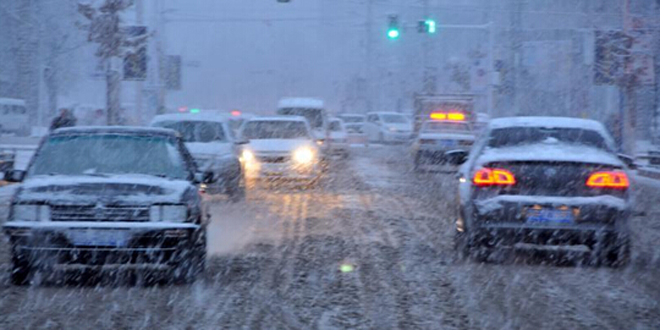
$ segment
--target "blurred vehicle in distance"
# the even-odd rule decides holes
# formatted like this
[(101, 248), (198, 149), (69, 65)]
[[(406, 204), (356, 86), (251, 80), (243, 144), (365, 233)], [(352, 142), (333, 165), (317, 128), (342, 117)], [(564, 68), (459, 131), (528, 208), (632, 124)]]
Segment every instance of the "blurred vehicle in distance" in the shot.
[(349, 155), (348, 133), (343, 120), (339, 118), (331, 118), (329, 126), (330, 131), (329, 144), (330, 151), (332, 155), (338, 155), (346, 159)]
[(413, 125), (405, 115), (394, 112), (371, 112), (367, 114), (366, 122), (364, 129), (368, 137), (369, 142), (388, 143), (403, 143), (410, 142), (413, 136)]
[(364, 129), (366, 122), (366, 115), (345, 113), (337, 116), (339, 118), (343, 120), (348, 136), (348, 144), (361, 144), (368, 145), (368, 139)]
[(172, 280), (190, 282), (204, 269), (206, 254), (206, 228), (208, 220), (197, 185), (201, 184), (204, 176), (197, 171), (194, 161), (175, 131), (154, 128), (132, 127), (79, 128), (58, 129), (44, 139), (26, 171), (15, 170), (7, 172), (5, 180), (23, 183), (13, 196), (8, 221), (4, 223), (3, 229), (11, 244), (11, 260), (10, 279), (13, 284), (28, 284), (36, 273), (47, 277), (61, 269), (93, 268), (99, 270), (121, 266), (129, 269), (149, 272), (162, 271)]
[(7, 98), (0, 98), (0, 134), (7, 133), (12, 133), (18, 135), (25, 136), (30, 134), (30, 128), (29, 115), (27, 112), (26, 105), (24, 100)]
[(155, 116), (150, 126), (172, 129), (180, 133), (185, 145), (193, 156), (200, 170), (213, 176), (214, 184), (206, 186), (206, 193), (226, 193), (232, 201), (242, 200), (245, 196), (245, 188), (239, 156), (239, 148), (233, 131), (230, 126), (229, 116), (223, 115), (183, 113)]
[(429, 115), (430, 119), (422, 124), (421, 128), (411, 147), (413, 157), (414, 161), (415, 171), (422, 171), (430, 167), (440, 165), (449, 165), (451, 169), (455, 171), (456, 167), (448, 163), (451, 157), (446, 156), (448, 152), (457, 150), (468, 151), (472, 146), (476, 137), (469, 122), (465, 118), (465, 114), (458, 112), (434, 112)]

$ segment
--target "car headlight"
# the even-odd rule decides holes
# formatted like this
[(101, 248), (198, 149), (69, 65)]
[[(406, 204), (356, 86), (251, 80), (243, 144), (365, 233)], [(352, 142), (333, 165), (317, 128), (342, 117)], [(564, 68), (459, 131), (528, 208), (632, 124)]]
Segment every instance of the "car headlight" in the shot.
[(295, 151), (293, 157), (296, 162), (302, 164), (309, 164), (313, 162), (314, 158), (314, 152), (310, 149), (312, 148), (304, 147)]
[(186, 222), (188, 219), (188, 210), (186, 206), (182, 205), (155, 205), (150, 207), (150, 221), (155, 222)]
[(12, 206), (11, 215), (12, 213), (11, 219), (15, 221), (50, 221), (51, 217), (51, 211), (49, 205), (20, 204), (16, 204)]
[(255, 158), (254, 153), (249, 150), (243, 150), (241, 156), (240, 160), (243, 162), (251, 162), (255, 160)]

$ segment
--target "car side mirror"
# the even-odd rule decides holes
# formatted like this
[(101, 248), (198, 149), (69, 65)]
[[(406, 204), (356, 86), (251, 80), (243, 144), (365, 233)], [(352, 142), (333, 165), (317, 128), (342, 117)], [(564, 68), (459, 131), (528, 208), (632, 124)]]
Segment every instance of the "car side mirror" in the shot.
[(634, 157), (628, 155), (622, 154), (617, 154), (618, 158), (624, 163), (626, 164), (626, 165), (629, 169), (633, 170), (637, 169), (637, 165), (635, 162), (635, 161)]
[(4, 173), (4, 180), (8, 182), (16, 183), (21, 182), (24, 180), (25, 174), (26, 172), (22, 170), (17, 170), (13, 169), (15, 170), (9, 170)]
[(452, 165), (460, 165), (464, 164), (467, 160), (468, 154), (468, 152), (464, 150), (451, 150), (453, 151), (448, 151), (445, 155), (448, 163)]

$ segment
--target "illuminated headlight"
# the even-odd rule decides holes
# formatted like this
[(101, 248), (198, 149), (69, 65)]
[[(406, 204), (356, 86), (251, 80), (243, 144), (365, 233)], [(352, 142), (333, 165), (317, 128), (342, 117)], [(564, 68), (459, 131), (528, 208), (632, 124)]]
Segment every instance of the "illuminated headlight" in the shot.
[(182, 205), (155, 205), (150, 208), (150, 221), (155, 222), (186, 222), (188, 219), (188, 210), (186, 206)]
[(253, 152), (249, 150), (243, 150), (241, 155), (241, 159), (239, 159), (243, 162), (251, 162), (255, 160), (255, 157)]
[(305, 147), (299, 149), (294, 152), (293, 158), (297, 163), (304, 164), (309, 164), (313, 162), (314, 158), (314, 152), (309, 148)]
[(16, 204), (12, 207), (11, 214), (12, 214), (11, 219), (15, 221), (50, 221), (51, 217), (51, 211), (49, 206), (45, 205)]

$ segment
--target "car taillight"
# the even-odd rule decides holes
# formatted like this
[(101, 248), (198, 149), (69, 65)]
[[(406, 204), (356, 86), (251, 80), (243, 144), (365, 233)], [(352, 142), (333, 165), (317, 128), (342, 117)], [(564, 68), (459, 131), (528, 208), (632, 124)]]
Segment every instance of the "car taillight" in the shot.
[(591, 174), (587, 180), (586, 183), (587, 186), (593, 188), (625, 189), (629, 188), (629, 180), (626, 173), (621, 171), (599, 171)]
[(490, 168), (484, 168), (479, 170), (474, 174), (473, 183), (478, 186), (510, 186), (516, 184), (515, 176), (509, 171), (504, 169)]

